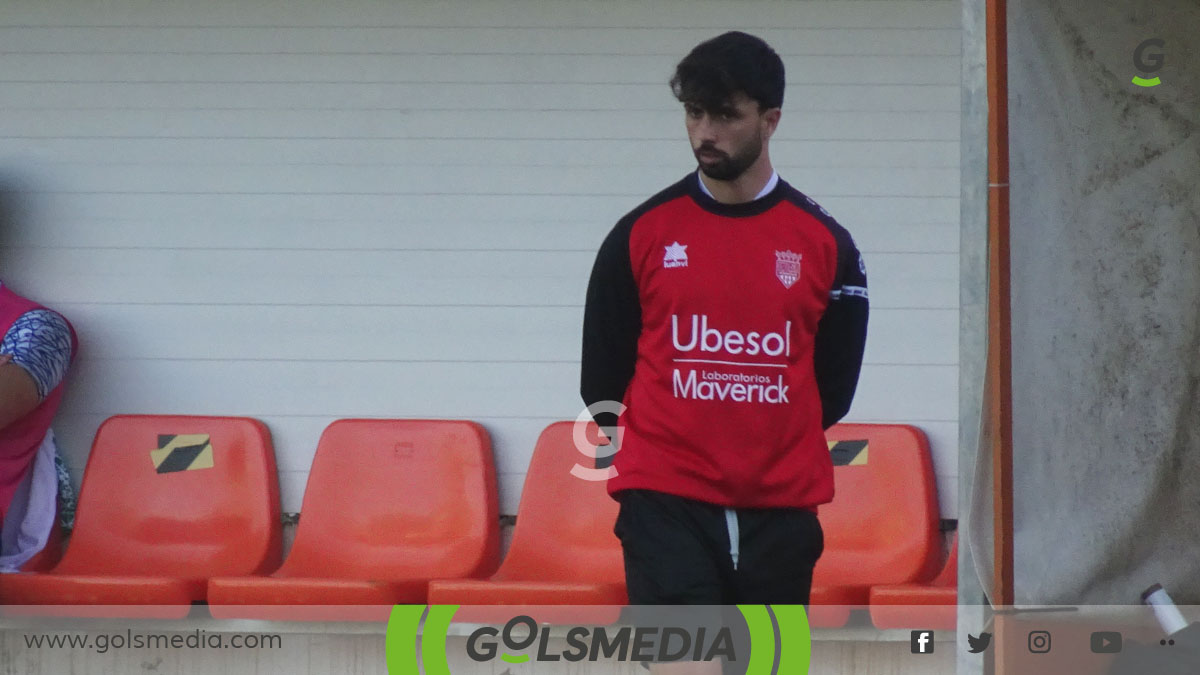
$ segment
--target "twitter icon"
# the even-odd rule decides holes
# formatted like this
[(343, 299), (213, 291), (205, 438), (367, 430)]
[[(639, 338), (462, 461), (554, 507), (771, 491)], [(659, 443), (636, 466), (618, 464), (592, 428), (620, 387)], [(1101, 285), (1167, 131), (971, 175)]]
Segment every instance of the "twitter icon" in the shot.
[(968, 634), (969, 652), (976, 654), (985, 651), (990, 645), (992, 634), (987, 632), (982, 632), (978, 637)]

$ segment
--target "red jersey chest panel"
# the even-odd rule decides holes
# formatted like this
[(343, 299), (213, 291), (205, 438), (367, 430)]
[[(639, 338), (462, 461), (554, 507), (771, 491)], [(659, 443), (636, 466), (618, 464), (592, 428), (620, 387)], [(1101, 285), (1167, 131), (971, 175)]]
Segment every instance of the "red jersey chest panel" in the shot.
[(728, 215), (701, 208), (690, 194), (661, 204), (638, 217), (629, 234), (630, 265), (642, 310), (636, 367), (625, 395), (624, 442), (614, 464), (619, 475), (609, 480), (609, 491), (638, 487), (661, 489), (715, 503), (755, 506), (811, 506), (828, 500), (832, 492), (821, 425), (821, 404), (814, 369), (814, 340), (819, 322), (828, 304), (837, 269), (837, 242), (828, 227), (786, 199), (753, 214)]
[(705, 363), (716, 366), (742, 364), (764, 371), (811, 362), (815, 330), (829, 300), (837, 265), (837, 243), (827, 228), (805, 211), (784, 200), (762, 214), (739, 217), (720, 216), (698, 207), (692, 199), (683, 196), (645, 214), (633, 227), (630, 237), (630, 259), (642, 306), (642, 329), (638, 354), (658, 363)]

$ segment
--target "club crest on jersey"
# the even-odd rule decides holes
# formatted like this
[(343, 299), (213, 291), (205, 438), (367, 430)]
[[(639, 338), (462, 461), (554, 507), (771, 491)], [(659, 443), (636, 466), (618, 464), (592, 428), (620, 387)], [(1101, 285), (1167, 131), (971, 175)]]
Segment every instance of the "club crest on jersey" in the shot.
[(672, 268), (687, 267), (688, 263), (688, 259), (686, 251), (687, 245), (680, 245), (677, 241), (672, 244), (664, 247), (665, 253), (663, 263), (663, 268)]
[(801, 261), (802, 255), (788, 251), (776, 251), (776, 264), (775, 271), (777, 277), (786, 288), (791, 288), (798, 279), (801, 271)]

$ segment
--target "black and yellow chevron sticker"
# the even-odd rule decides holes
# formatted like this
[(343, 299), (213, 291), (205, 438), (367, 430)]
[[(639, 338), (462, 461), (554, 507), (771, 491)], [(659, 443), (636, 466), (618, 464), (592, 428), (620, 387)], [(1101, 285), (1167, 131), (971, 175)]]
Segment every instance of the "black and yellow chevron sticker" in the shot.
[(149, 452), (157, 472), (161, 474), (192, 470), (213, 468), (214, 464), (213, 449), (209, 434), (180, 434), (178, 435), (158, 435), (158, 449)]
[(834, 466), (866, 465), (868, 460), (868, 450), (869, 444), (867, 440), (851, 440), (849, 441), (827, 441), (832, 458)]

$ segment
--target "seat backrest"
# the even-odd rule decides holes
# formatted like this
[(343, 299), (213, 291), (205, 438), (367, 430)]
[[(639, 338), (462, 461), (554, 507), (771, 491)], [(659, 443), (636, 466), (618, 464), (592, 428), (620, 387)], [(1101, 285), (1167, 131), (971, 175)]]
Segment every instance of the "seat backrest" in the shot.
[(927, 438), (919, 429), (906, 425), (839, 424), (825, 432), (834, 458), (835, 495), (832, 502), (819, 507), (819, 518), (825, 534), (825, 550), (814, 571), (814, 585), (859, 586), (927, 581), (936, 573), (941, 551), (937, 528), (936, 487)]
[(624, 583), (624, 570), (621, 546), (613, 531), (619, 506), (608, 494), (606, 480), (590, 480), (571, 472), (577, 467), (595, 470), (595, 424), (590, 425), (585, 448), (592, 456), (585, 455), (575, 444), (573, 422), (556, 422), (544, 429), (537, 442), (525, 479), (510, 550), (497, 577), (502, 579), (533, 578), (556, 581)]
[(498, 567), (500, 545), (497, 484), (490, 439), (483, 426), (470, 421), (424, 420), (347, 419), (333, 422), (322, 434), (307, 483), (296, 539), (281, 575), (372, 579), (447, 578), (487, 576)]
[(223, 417), (124, 415), (110, 418), (98, 428), (85, 471), (77, 507), (76, 525), (63, 560), (55, 569), (56, 573), (150, 576), (198, 579), (218, 575), (266, 574), (280, 566), (282, 539), (277, 471), (268, 427), (256, 419)]

